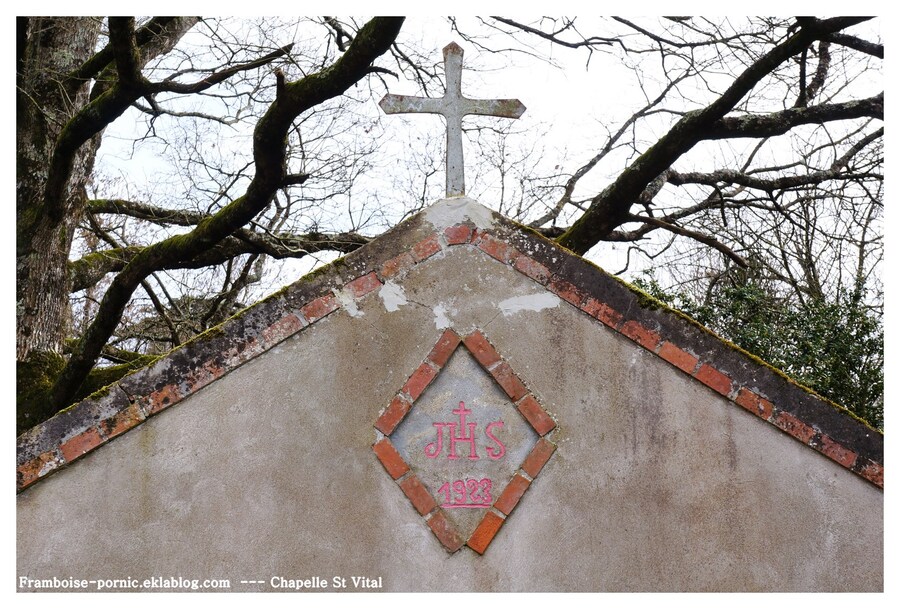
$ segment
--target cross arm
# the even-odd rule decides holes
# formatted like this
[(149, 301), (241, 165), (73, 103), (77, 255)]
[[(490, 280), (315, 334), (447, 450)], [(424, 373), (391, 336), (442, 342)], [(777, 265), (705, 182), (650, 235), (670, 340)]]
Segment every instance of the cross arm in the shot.
[(464, 108), (463, 114), (470, 114), (503, 117), (517, 119), (523, 114), (526, 109), (524, 105), (517, 99), (472, 100), (466, 98)]
[(386, 94), (378, 104), (386, 114), (409, 113), (422, 113), (443, 114), (443, 100), (440, 98), (428, 98), (412, 96), (392, 94)]

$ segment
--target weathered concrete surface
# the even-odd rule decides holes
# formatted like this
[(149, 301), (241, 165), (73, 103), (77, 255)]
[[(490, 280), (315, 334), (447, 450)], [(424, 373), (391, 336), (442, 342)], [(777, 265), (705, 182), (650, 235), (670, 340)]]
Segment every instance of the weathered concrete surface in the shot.
[[(234, 590), (269, 590), (272, 576), (293, 579), (347, 577), (382, 577), (383, 590), (405, 591), (880, 590), (883, 585), (883, 494), (878, 488), (775, 429), (567, 304), (524, 298), (535, 306), (509, 307), (510, 300), (542, 293), (542, 287), (470, 246), (432, 256), (396, 282), (403, 294), (384, 299), (374, 292), (359, 302), (356, 317), (342, 309), (18, 496), (18, 575), (31, 577), (136, 578), (230, 578)], [(377, 415), (422, 360), (447, 325), (462, 334), (479, 327), (560, 424), (552, 436), (559, 448), (482, 557), (465, 548), (449, 556), (372, 453)], [(240, 585), (239, 580), (265, 580), (264, 584)]]

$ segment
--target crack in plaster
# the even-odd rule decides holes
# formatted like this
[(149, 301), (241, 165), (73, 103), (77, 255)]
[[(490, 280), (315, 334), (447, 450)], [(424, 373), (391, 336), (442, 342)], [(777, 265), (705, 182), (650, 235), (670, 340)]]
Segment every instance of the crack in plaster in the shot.
[(387, 334), (373, 322), (367, 319), (362, 321), (364, 321), (384, 339), (388, 339), (389, 338)]

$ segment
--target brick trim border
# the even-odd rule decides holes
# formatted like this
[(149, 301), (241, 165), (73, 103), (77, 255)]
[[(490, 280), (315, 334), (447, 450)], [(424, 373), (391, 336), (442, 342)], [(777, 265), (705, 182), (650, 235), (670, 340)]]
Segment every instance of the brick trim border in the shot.
[[(613, 303), (568, 280), (567, 276), (581, 277), (587, 269), (605, 277), (608, 288), (610, 276), (574, 254), (563, 251), (570, 259), (559, 265), (556, 272), (536, 258), (522, 252), (548, 250), (545, 240), (521, 233), (515, 236), (527, 241), (527, 247), (520, 249), (490, 233), (480, 233), (473, 238), (473, 243), (489, 256), (513, 268), (546, 288), (579, 310), (602, 323), (612, 330), (658, 356), (722, 396), (877, 486), (883, 489), (883, 465), (880, 451), (876, 460), (865, 456), (831, 437), (814, 422), (802, 420), (787, 409), (792, 405), (771, 402), (765, 395), (719, 367), (713, 358), (703, 358), (696, 354), (700, 349), (692, 348), (687, 340), (680, 345), (668, 338), (649, 323), (638, 319), (628, 319), (628, 314), (646, 309), (628, 306), (616, 308)], [(743, 356), (743, 352), (696, 324), (679, 319), (681, 315), (654, 301), (653, 306), (684, 324), (691, 323), (733, 355)], [(862, 434), (882, 440), (881, 435), (835, 407), (830, 407), (851, 426), (866, 429)], [(754, 373), (750, 378), (756, 378), (759, 372), (774, 376), (780, 374), (754, 362)], [(785, 378), (793, 387), (821, 403), (825, 401)], [(573, 270), (571, 259), (577, 259), (587, 268)], [(617, 280), (611, 280), (620, 284), (620, 290), (628, 290), (635, 301), (638, 295)], [(558, 255), (562, 247), (550, 243), (553, 252)], [(721, 353), (721, 349), (713, 349), (712, 353)]]
[[(479, 554), (483, 554), (533, 481), (556, 449), (556, 445), (545, 437), (556, 428), (556, 423), (482, 332), (477, 330), (461, 338), (454, 330), (446, 329), (419, 367), (415, 370), (400, 390), (380, 413), (374, 425), (378, 437), (372, 448), (375, 455), (431, 529), (440, 543), (452, 554), (466, 545)], [(505, 486), (468, 539), (464, 538), (446, 516), (438, 501), (421, 482), (393, 445), (389, 437), (408, 414), (427, 387), (439, 374), (454, 352), (461, 347), (465, 348), (506, 394), (527, 423), (533, 428), (539, 438), (532, 450)]]
[[(495, 214), (493, 227), (489, 232), (464, 222), (435, 231), (418, 215), (390, 232), (387, 239), (375, 241), (320, 271), (312, 274), (168, 354), (26, 432), (17, 439), (17, 493), (179, 402), (218, 378), (339, 310), (344, 302), (366, 298), (387, 281), (452, 247), (471, 247), (516, 270), (622, 336), (658, 356), (713, 391), (875, 485), (883, 489), (883, 436), (835, 405), (824, 400), (690, 320), (639, 293), (573, 253)], [(523, 414), (533, 408), (525, 395), (516, 403)], [(427, 382), (427, 369), (416, 382)], [(528, 420), (537, 430), (542, 421)], [(405, 406), (400, 402), (393, 408), (402, 410)]]

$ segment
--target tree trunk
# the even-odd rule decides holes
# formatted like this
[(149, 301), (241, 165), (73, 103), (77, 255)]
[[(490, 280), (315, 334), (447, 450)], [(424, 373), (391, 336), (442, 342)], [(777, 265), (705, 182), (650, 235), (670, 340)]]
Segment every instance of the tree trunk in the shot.
[(90, 83), (86, 81), (68, 89), (63, 84), (66, 75), (84, 63), (95, 52), (102, 22), (97, 18), (20, 18), (17, 73), (17, 361), (26, 361), (35, 353), (50, 352), (60, 354), (69, 324), (69, 315), (67, 263), (75, 229), (82, 216), (85, 200), (85, 187), (90, 176), (100, 138), (96, 136), (78, 150), (72, 175), (64, 195), (63, 215), (47, 213), (48, 205), (45, 195), (49, 161), (63, 124), (88, 102)]
[(90, 81), (65, 84), (67, 74), (84, 63), (96, 50), (102, 21), (98, 18), (19, 18), (17, 25), (17, 151), (16, 318), (17, 387), (33, 397), (34, 404), (22, 411), (23, 404), (18, 403), (22, 427), (39, 419), (41, 388), (55, 376), (62, 364), (62, 349), (70, 323), (68, 259), (75, 230), (82, 216), (85, 203), (85, 187), (90, 176), (100, 139), (98, 134), (77, 151), (73, 171), (62, 201), (63, 214), (51, 214), (45, 195), (49, 163), (55, 144), (65, 123), (89, 101)]

